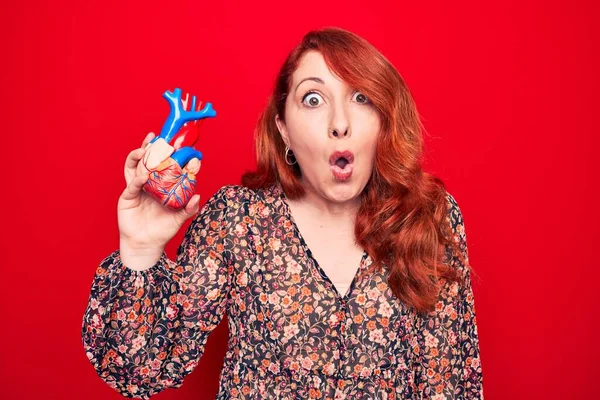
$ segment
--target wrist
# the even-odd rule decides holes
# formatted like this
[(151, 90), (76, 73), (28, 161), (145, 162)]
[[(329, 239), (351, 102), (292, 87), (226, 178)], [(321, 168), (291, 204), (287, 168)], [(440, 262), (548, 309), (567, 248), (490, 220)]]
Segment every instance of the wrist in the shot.
[(129, 268), (138, 271), (142, 271), (150, 268), (159, 261), (164, 251), (164, 248), (132, 245), (125, 240), (121, 239), (120, 242), (120, 255), (122, 263)]

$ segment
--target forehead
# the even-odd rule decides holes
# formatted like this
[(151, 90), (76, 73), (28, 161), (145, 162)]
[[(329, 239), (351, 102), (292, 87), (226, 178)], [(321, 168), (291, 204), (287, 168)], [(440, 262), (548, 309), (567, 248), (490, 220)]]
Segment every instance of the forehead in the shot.
[(327, 65), (323, 56), (320, 52), (312, 50), (305, 53), (299, 60), (298, 66), (292, 75), (292, 83), (294, 88), (301, 80), (310, 77), (317, 77), (323, 79), (324, 83), (342, 83), (341, 79), (331, 71)]

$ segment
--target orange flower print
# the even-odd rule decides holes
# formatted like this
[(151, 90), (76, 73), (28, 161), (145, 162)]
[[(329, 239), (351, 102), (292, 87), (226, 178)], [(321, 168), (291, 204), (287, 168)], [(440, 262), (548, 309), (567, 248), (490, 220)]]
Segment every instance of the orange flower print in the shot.
[(365, 295), (361, 293), (359, 294), (358, 294), (356, 298), (356, 302), (361, 305), (363, 305), (365, 304), (367, 299)]

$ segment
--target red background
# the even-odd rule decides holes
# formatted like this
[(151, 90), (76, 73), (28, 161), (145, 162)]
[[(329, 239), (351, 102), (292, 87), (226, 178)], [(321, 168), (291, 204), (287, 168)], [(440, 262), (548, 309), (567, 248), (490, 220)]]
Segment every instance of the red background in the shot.
[[(599, 72), (598, 7), (594, 1), (451, 1), (371, 2), (249, 2), (117, 1), (17, 2), (13, 0), (0, 5), (3, 164), (8, 186), (2, 196), (1, 263), (0, 396), (4, 399), (116, 399), (121, 398), (96, 376), (81, 346), (80, 327), (94, 271), (101, 259), (118, 246), (116, 202), (124, 186), (123, 161), (130, 150), (139, 146), (147, 131), (159, 131), (169, 109), (161, 93), (178, 86), (214, 103), (218, 118), (204, 122), (199, 148), (205, 155), (198, 190), (205, 200), (224, 184), (239, 183), (240, 174), (253, 166), (252, 131), (285, 55), (309, 29), (332, 25), (352, 30), (370, 41), (386, 55), (409, 83), (427, 129), (427, 170), (442, 177), (463, 210), (472, 264), (481, 278), (474, 283), (486, 399), (579, 399), (595, 397), (598, 356), (598, 167), (592, 156), (598, 149)], [(181, 389), (162, 392), (157, 399), (214, 399), (228, 331), (223, 323), (211, 337), (203, 360)], [(182, 237), (182, 231), (166, 249), (172, 258)]]

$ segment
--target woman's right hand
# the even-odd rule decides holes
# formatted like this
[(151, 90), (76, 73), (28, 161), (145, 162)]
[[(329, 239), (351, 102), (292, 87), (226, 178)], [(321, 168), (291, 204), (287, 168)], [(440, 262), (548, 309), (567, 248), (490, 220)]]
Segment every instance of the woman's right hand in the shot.
[(177, 233), (186, 220), (198, 213), (200, 196), (196, 194), (192, 197), (184, 209), (176, 211), (164, 207), (142, 190), (142, 186), (147, 182), (149, 174), (145, 168), (137, 168), (145, 153), (147, 144), (154, 138), (154, 133), (149, 133), (144, 140), (141, 147), (130, 152), (126, 159), (124, 171), (127, 186), (119, 198), (118, 203), (118, 223), (120, 235), (120, 252), (123, 263), (130, 268), (137, 270), (141, 270), (151, 267), (160, 257), (166, 245)]

